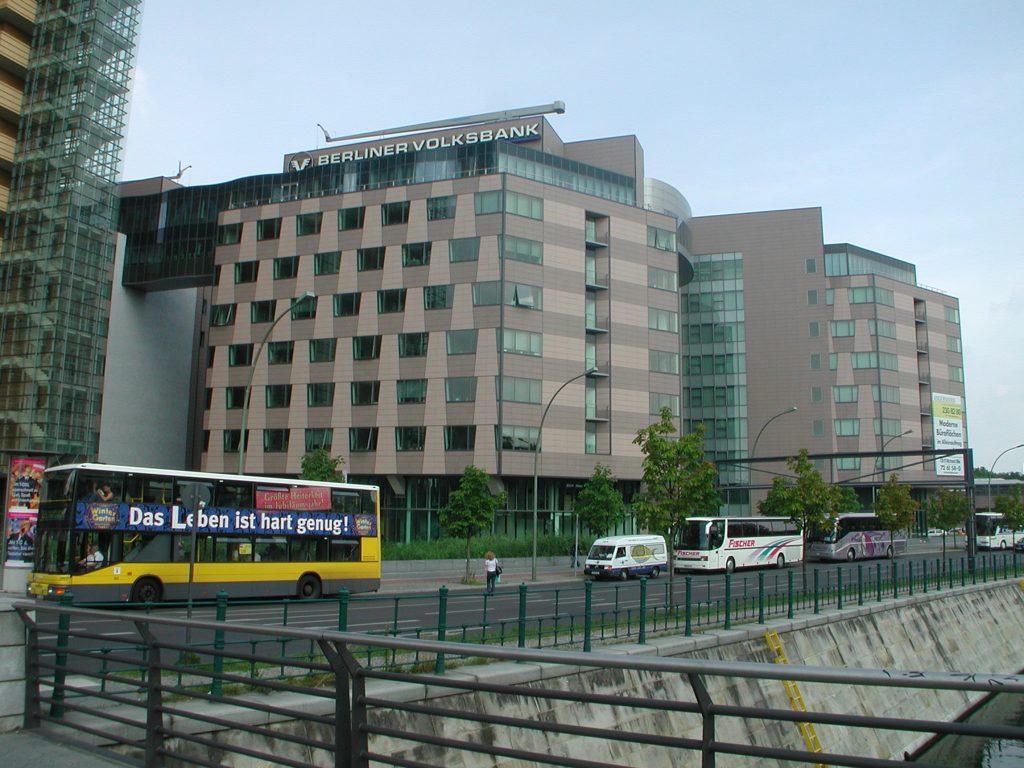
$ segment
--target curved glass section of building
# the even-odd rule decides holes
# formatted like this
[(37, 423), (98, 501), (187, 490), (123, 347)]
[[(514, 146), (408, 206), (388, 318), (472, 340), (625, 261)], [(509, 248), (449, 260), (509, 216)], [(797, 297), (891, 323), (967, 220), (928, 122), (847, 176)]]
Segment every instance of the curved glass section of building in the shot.
[(824, 249), (825, 273), (827, 277), (834, 277), (854, 275), (875, 275), (885, 277), (911, 285), (917, 285), (915, 265), (850, 244), (841, 244), (825, 244)]

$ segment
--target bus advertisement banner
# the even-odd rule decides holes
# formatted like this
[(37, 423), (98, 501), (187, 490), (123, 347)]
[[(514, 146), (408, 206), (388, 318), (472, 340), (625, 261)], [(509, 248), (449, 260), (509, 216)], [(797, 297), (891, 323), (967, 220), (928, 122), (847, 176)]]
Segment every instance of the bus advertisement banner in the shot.
[(46, 468), (46, 459), (31, 457), (12, 457), (9, 465), (7, 497), (5, 507), (5, 563), (13, 567), (30, 567), (33, 561), (35, 536), (43, 474)]
[(375, 536), (377, 532), (376, 516), (369, 514), (356, 514), (290, 509), (265, 510), (261, 509), (208, 508), (194, 511), (181, 505), (77, 502), (75, 512), (75, 527), (79, 529), (183, 533), (191, 533), (194, 524), (197, 533), (215, 535), (246, 535), (350, 536), (354, 537)]

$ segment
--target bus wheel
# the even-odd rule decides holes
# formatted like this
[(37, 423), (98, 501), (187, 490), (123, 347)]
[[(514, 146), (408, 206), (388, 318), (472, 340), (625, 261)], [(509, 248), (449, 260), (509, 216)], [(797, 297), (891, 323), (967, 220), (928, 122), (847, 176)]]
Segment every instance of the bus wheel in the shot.
[(322, 587), (319, 578), (314, 575), (308, 574), (300, 578), (297, 589), (298, 597), (302, 599), (315, 599), (321, 597), (322, 591)]
[(850, 547), (847, 552), (846, 560), (853, 562), (856, 558), (856, 552), (854, 548)]
[(652, 569), (650, 576), (651, 579), (656, 579), (659, 577), (660, 573), (660, 568), (656, 566)]
[(784, 555), (780, 553), (778, 556), (776, 563), (777, 568), (782, 569), (785, 567), (785, 559)]
[(733, 558), (729, 557), (726, 562), (725, 567), (725, 572), (730, 574), (734, 572), (735, 566), (735, 562)]
[(141, 578), (133, 586), (130, 595), (131, 602), (139, 603), (152, 602), (160, 602), (162, 597), (162, 588), (160, 582), (152, 578)]
[(1004, 550), (1007, 548), (1007, 544), (1005, 540), (1001, 540), (999, 546), (1000, 550)]

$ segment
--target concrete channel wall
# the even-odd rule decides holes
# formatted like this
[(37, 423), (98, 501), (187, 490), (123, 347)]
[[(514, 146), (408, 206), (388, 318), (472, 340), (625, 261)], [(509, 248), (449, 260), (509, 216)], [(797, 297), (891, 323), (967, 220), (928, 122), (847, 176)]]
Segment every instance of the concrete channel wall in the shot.
[[(1004, 674), (1024, 671), (1024, 594), (1016, 581), (962, 588), (813, 615), (694, 636), (653, 638), (645, 645), (625, 645), (603, 651), (735, 661), (773, 662), (764, 634), (769, 629), (777, 631), (790, 663), (816, 666)], [(701, 738), (702, 721), (694, 715), (593, 706), (480, 693), (451, 693), (450, 689), (369, 681), (367, 695), (398, 701), (432, 700), (433, 704), (457, 710), (546, 719), (573, 725)], [(607, 741), (596, 747), (593, 740), (480, 726), (458, 719), (373, 710), (369, 718), (381, 726), (562, 756), (594, 758), (598, 748), (602, 760), (647, 768), (676, 768), (701, 765), (699, 754)], [(520, 663), (461, 666), (446, 673), (446, 677), (663, 700), (694, 701), (693, 691), (683, 677), (617, 668), (589, 672), (566, 666)], [(974, 694), (891, 687), (878, 688), (801, 683), (800, 688), (807, 710), (953, 721), (976, 703)], [(899, 760), (916, 750), (929, 737), (891, 731), (818, 726), (817, 735), (824, 751)], [(788, 709), (791, 704), (782, 681), (708, 678), (706, 682), (715, 703)], [(796, 724), (718, 718), (715, 734), (718, 740), (804, 749), (803, 739)], [(465, 767), (519, 765), (468, 754), (457, 758), (429, 746), (374, 736), (371, 751), (411, 760)], [(275, 753), (326, 765), (328, 755), (306, 754), (282, 739), (273, 746)], [(723, 757), (718, 764), (735, 767), (780, 765), (775, 760)], [(293, 734), (309, 733), (311, 723), (279, 722), (270, 727)], [(240, 745), (253, 737), (238, 732), (218, 734), (217, 739)], [(180, 742), (174, 748), (190, 749)]]

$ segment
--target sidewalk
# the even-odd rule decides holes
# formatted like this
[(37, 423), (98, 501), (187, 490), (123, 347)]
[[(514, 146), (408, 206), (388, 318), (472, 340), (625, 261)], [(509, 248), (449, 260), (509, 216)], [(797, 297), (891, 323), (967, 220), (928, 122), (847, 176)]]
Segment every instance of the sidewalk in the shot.
[[(383, 563), (381, 593), (412, 592), (436, 592), (442, 585), (451, 590), (462, 590), (483, 589), (485, 585), (482, 561), (470, 560), (470, 578), (475, 583), (463, 584), (466, 571), (466, 560), (457, 560), (417, 561), (387, 561)], [(503, 571), (499, 588), (517, 588), (520, 583), (566, 582), (574, 579), (573, 570), (570, 566), (568, 556), (553, 558), (549, 557), (537, 558), (537, 582), (532, 581), (532, 558), (499, 558)], [(583, 578), (583, 558), (580, 557), (574, 580), (582, 582)]]

